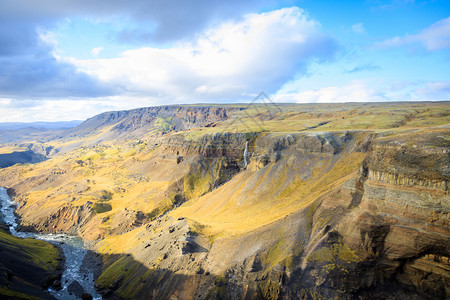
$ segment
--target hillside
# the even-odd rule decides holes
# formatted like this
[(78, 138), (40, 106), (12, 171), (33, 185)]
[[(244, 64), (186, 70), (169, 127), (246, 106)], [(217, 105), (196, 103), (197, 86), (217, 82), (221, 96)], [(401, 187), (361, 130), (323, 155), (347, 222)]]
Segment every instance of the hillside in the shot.
[(105, 297), (132, 299), (278, 299), (381, 298), (444, 299), (450, 296), (450, 212), (448, 183), (450, 175), (450, 102), (406, 102), (405, 103), (285, 104), (163, 106), (100, 114), (46, 142), (48, 160), (34, 164), (18, 165), (0, 169), (0, 183), (14, 191), (22, 229), (43, 232), (62, 232), (80, 235), (103, 258), (102, 273), (96, 280)]
[(0, 230), (0, 268), (1, 272), (0, 281), (0, 298), (5, 299), (55, 299), (44, 290), (58, 279), (61, 258), (57, 248), (49, 243), (43, 241), (32, 239), (23, 239), (13, 236), (1, 229)]

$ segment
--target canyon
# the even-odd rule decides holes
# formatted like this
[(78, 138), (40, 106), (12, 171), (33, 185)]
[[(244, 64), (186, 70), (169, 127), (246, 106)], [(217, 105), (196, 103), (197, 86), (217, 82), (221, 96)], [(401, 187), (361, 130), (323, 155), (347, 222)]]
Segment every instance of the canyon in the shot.
[[(67, 234), (79, 236), (93, 256), (101, 260), (94, 284), (104, 299), (447, 299), (450, 295), (450, 213), (449, 190), (450, 164), (450, 102), (396, 102), (390, 103), (296, 104), (255, 103), (251, 105), (173, 105), (103, 113), (44, 141), (28, 140), (3, 144), (0, 156), (7, 155), (8, 164), (0, 170), (0, 183), (18, 205), (15, 211), (20, 220), (18, 230), (29, 232)], [(13, 291), (24, 293), (5, 276), (1, 281), (0, 294)], [(14, 160), (17, 150), (34, 152), (40, 159)], [(13, 266), (0, 262), (12, 274)]]

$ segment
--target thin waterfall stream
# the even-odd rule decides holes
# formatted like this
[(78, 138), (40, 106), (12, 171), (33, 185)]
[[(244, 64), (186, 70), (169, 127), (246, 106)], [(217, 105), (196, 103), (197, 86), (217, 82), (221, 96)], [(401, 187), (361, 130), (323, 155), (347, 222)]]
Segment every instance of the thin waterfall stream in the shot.
[(0, 211), (3, 216), (3, 223), (8, 226), (12, 235), (23, 238), (28, 238), (30, 237), (50, 242), (62, 248), (65, 258), (64, 268), (61, 280), (62, 289), (56, 290), (49, 288), (49, 293), (58, 299), (82, 299), (76, 296), (72, 289), (81, 289), (92, 295), (93, 299), (102, 299), (101, 295), (97, 292), (94, 286), (94, 274), (90, 271), (82, 270), (82, 263), (88, 251), (87, 251), (81, 238), (76, 236), (64, 234), (44, 234), (18, 231), (17, 228), (18, 225), (16, 216), (14, 212), (17, 204), (11, 200), (5, 188), (0, 187)]
[(248, 164), (247, 158), (248, 152), (248, 141), (246, 141), (244, 152), (243, 156), (244, 164), (244, 168), (246, 168)]

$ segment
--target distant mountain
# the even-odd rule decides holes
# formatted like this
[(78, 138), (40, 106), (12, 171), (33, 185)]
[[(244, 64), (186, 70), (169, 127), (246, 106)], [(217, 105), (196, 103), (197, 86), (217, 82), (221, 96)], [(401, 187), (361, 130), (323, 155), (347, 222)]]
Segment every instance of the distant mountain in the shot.
[(83, 122), (79, 120), (72, 121), (50, 122), (0, 122), (0, 144), (28, 142), (34, 141), (45, 142), (55, 137), (65, 131), (77, 126)]
[(67, 129), (72, 128), (82, 123), (84, 121), (80, 120), (73, 120), (71, 121), (49, 122), (0, 122), (0, 130), (15, 130), (27, 128), (32, 128), (53, 129), (51, 130), (58, 129)]

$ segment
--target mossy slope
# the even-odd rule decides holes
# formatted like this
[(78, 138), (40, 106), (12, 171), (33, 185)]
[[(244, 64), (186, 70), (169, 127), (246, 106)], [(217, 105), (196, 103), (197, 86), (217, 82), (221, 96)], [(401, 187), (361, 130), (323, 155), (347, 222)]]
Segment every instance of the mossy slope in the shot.
[(61, 260), (58, 249), (54, 246), (47, 242), (30, 238), (24, 239), (13, 236), (0, 229), (0, 267), (1, 271), (0, 282), (0, 297), (7, 299), (36, 299), (40, 298), (49, 299), (54, 299), (44, 289), (56, 278)]

